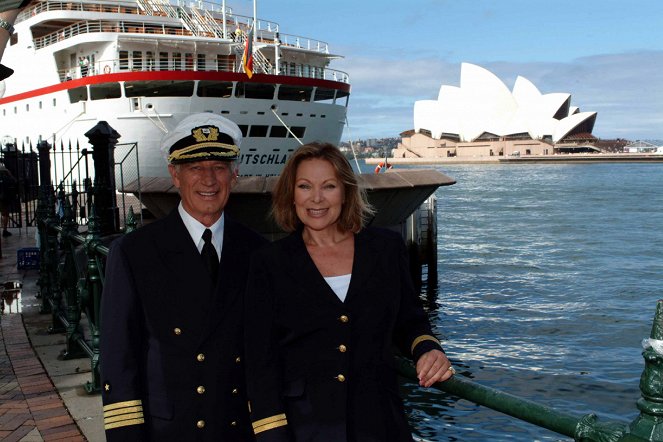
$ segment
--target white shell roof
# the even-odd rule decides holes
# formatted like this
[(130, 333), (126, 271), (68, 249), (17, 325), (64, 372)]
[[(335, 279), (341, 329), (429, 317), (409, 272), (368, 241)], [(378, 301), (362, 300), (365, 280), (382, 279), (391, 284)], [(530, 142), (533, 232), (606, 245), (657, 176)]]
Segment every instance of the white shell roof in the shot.
[(512, 91), (495, 75), (482, 67), (468, 63), (461, 63), (460, 87), (441, 85), (437, 100), (419, 100), (414, 103), (414, 128), (416, 133), (424, 129), (430, 131), (433, 138), (440, 139), (443, 133), (458, 135), (461, 141), (472, 141), (486, 132), (501, 136), (505, 136), (527, 133), (535, 140), (547, 136), (552, 137), (552, 142), (557, 142), (583, 124), (591, 130), (596, 117), (596, 112), (580, 112), (578, 107), (570, 105), (572, 96), (567, 93), (542, 94), (533, 83), (518, 75)]

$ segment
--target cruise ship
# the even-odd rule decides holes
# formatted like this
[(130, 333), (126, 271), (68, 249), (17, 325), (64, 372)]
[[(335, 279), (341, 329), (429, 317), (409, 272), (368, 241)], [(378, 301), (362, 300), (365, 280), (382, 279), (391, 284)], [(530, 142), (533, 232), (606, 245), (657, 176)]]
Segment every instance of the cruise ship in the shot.
[(84, 134), (101, 121), (105, 121), (120, 134), (119, 143), (134, 143), (137, 148), (140, 177), (163, 177), (168, 173), (160, 149), (160, 138), (183, 118), (193, 113), (210, 112), (225, 116), (238, 124), (244, 135), (239, 174), (246, 176), (277, 176), (289, 155), (301, 143), (317, 140), (338, 144), (344, 127), (351, 86), (347, 74), (329, 67), (340, 56), (332, 54), (327, 43), (283, 32), (278, 23), (253, 16), (235, 14), (225, 1), (138, 0), (102, 1), (81, 0), (61, 1), (42, 0), (23, 10), (15, 23), (16, 30), (5, 51), (3, 63), (15, 70), (15, 74), (0, 83), (0, 143), (29, 149), (44, 139), (54, 146), (89, 146)]

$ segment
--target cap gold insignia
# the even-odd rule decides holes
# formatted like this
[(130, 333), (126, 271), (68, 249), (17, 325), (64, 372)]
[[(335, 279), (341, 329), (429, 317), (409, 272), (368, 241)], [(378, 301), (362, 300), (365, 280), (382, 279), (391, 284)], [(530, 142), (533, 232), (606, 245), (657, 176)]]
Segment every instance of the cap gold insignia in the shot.
[(192, 130), (192, 135), (196, 140), (198, 142), (213, 141), (217, 141), (219, 136), (219, 129), (215, 127), (200, 127)]

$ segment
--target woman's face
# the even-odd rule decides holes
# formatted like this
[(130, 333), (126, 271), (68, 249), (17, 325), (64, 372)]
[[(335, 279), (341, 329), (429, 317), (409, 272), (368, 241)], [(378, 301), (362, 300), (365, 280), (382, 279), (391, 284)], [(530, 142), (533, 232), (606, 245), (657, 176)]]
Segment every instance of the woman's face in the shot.
[(297, 168), (294, 193), (294, 204), (298, 218), (307, 228), (320, 231), (332, 228), (336, 229), (344, 201), (344, 186), (337, 176), (333, 165), (325, 159), (312, 158), (302, 161)]

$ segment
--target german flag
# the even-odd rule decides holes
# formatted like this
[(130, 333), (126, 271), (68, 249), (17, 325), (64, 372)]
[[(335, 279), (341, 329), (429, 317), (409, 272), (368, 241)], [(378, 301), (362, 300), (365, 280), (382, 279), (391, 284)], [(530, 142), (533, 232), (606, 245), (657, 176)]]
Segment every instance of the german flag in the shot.
[(242, 60), (242, 64), (244, 71), (250, 79), (252, 77), (253, 73), (253, 26), (246, 37), (244, 50)]

